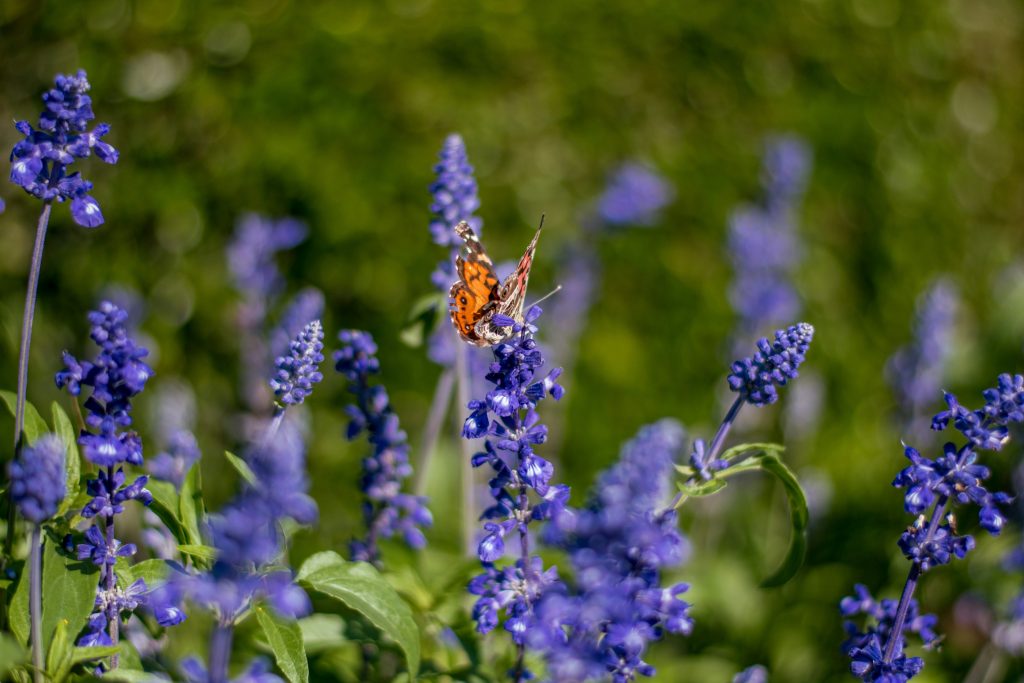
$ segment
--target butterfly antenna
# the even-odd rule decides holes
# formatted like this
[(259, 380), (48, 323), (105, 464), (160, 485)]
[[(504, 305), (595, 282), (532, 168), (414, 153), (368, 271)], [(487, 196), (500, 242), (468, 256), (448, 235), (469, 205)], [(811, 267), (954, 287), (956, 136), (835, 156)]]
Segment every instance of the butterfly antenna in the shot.
[(551, 291), (539, 299), (531, 303), (527, 308), (537, 305), (541, 303), (559, 292), (563, 288), (562, 285), (559, 285)]
[(545, 214), (542, 213), (540, 220), (539, 226), (538, 227), (538, 231), (540, 231), (543, 227), (545, 218)]

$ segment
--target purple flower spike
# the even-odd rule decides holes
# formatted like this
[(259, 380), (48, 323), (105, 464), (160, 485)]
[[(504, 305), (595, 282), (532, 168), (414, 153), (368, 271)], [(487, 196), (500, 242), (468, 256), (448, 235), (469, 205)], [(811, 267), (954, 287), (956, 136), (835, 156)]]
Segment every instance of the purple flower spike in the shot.
[(770, 343), (766, 338), (761, 338), (757, 343), (757, 350), (754, 355), (734, 362), (728, 381), (731, 390), (739, 394), (745, 401), (757, 406), (762, 406), (773, 403), (778, 399), (778, 388), (786, 385), (789, 380), (797, 377), (799, 365), (803, 362), (807, 351), (813, 338), (814, 328), (806, 323), (799, 323), (784, 330), (776, 331), (775, 341)]
[(26, 519), (38, 525), (53, 517), (66, 494), (65, 460), (66, 450), (64, 442), (56, 435), (46, 434), (38, 439), (35, 444), (24, 448), (18, 457), (8, 464), (8, 473), (10, 484), (10, 494), (20, 514)]
[(622, 165), (614, 171), (603, 194), (597, 202), (597, 214), (604, 225), (611, 227), (620, 227), (629, 225), (644, 226), (654, 225), (659, 219), (661, 211), (674, 199), (675, 193), (670, 184), (645, 163), (629, 162)]
[(319, 321), (313, 321), (308, 324), (291, 343), (289, 354), (277, 358), (275, 363), (276, 373), (269, 383), (275, 394), (285, 405), (297, 405), (303, 403), (304, 399), (312, 393), (313, 386), (324, 378), (319, 369), (319, 364), (324, 361), (323, 351), (323, 331)]
[(109, 125), (101, 124), (88, 132), (88, 123), (94, 119), (91, 99), (87, 93), (90, 87), (85, 70), (80, 70), (73, 76), (58, 75), (55, 80), (55, 86), (43, 96), (45, 108), (39, 119), (38, 127), (34, 128), (26, 121), (17, 121), (14, 127), (25, 137), (15, 145), (10, 156), (11, 166), (10, 180), (30, 194), (46, 202), (71, 202), (72, 218), (83, 227), (98, 227), (104, 220), (98, 202), (89, 194), (93, 185), (77, 172), (67, 172), (75, 160), (87, 158), (94, 153), (103, 162), (113, 164), (119, 159), (117, 150), (101, 139), (109, 132)]
[(349, 381), (348, 388), (357, 401), (346, 409), (351, 418), (347, 431), (348, 438), (352, 439), (365, 431), (373, 451), (364, 460), (360, 487), (365, 496), (363, 511), (368, 534), (363, 538), (352, 541), (350, 548), (353, 559), (380, 564), (379, 539), (401, 536), (410, 547), (417, 549), (424, 547), (426, 542), (422, 529), (432, 525), (432, 517), (425, 498), (402, 492), (403, 483), (412, 473), (408, 455), (409, 448), (405, 432), (400, 429), (398, 417), (392, 410), (386, 390), (381, 386), (371, 386), (370, 377), (379, 371), (379, 362), (376, 357), (377, 347), (369, 333), (347, 329), (338, 335), (343, 346), (334, 354), (337, 371)]

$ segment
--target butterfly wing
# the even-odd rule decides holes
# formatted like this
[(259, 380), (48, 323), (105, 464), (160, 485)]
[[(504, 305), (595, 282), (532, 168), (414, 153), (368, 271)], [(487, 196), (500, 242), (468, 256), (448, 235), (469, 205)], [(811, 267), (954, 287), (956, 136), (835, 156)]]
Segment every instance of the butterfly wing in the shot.
[(499, 280), (494, 271), (492, 262), (485, 252), (478, 238), (470, 226), (465, 222), (460, 222), (454, 230), (465, 243), (456, 260), (456, 272), (459, 279), (452, 286), (449, 293), (449, 309), (452, 322), (460, 336), (466, 341), (477, 346), (485, 346), (490, 344), (477, 333), (477, 326), (484, 318), (488, 318), (493, 314), (498, 298)]
[(515, 271), (504, 280), (497, 292), (496, 304), (490, 314), (483, 316), (476, 326), (477, 334), (489, 344), (496, 344), (508, 337), (511, 328), (495, 326), (491, 319), (496, 312), (520, 322), (523, 320), (523, 311), (529, 276), (541, 230), (539, 227), (519, 262)]

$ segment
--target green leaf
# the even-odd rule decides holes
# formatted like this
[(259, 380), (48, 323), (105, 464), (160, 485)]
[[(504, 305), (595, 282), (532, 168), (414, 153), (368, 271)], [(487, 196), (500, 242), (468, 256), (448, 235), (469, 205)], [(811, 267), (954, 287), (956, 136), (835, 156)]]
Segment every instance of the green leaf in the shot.
[(805, 495), (795, 475), (782, 461), (775, 452), (766, 452), (749, 458), (722, 472), (721, 476), (727, 477), (750, 471), (759, 470), (772, 474), (782, 483), (790, 510), (791, 526), (791, 534), (789, 546), (781, 564), (771, 575), (762, 581), (762, 587), (777, 587), (791, 580), (803, 564), (807, 546), (807, 530), (809, 515)]
[(195, 462), (186, 475), (182, 487), (179, 501), (180, 511), (180, 519), (185, 532), (188, 536), (188, 544), (203, 545), (203, 540), (199, 525), (199, 520), (205, 517), (205, 510), (202, 498), (201, 476), (198, 462)]
[(446, 296), (435, 293), (422, 297), (415, 302), (407, 318), (406, 324), (400, 333), (400, 338), (403, 343), (414, 348), (421, 346), (426, 338), (433, 332), (441, 318), (441, 311), (445, 310), (447, 306)]
[(331, 614), (313, 614), (308, 617), (301, 619), (297, 622), (301, 632), (306, 654), (312, 654), (332, 649), (340, 646), (347, 642), (344, 636), (344, 621), (339, 615)]
[(6, 634), (0, 633), (0, 678), (3, 678), (12, 668), (21, 664), (28, 658), (28, 652), (25, 646), (13, 638)]
[(147, 483), (146, 487), (154, 498), (150, 508), (160, 519), (178, 542), (182, 544), (189, 544), (191, 540), (180, 518), (180, 507), (179, 496), (173, 484), (165, 481), (150, 479)]
[(53, 636), (52, 641), (46, 661), (46, 670), (48, 678), (54, 683), (60, 683), (70, 673), (73, 647), (72, 640), (73, 636), (69, 636), (68, 632), (69, 624), (67, 620), (60, 620), (57, 624)]
[(291, 683), (307, 683), (309, 677), (308, 662), (304, 647), (303, 636), (300, 628), (294, 619), (285, 619), (271, 613), (261, 605), (255, 608), (257, 619), (274, 654), (277, 666)]
[(212, 564), (216, 560), (217, 552), (215, 548), (209, 546), (197, 544), (180, 544), (177, 549), (182, 553), (203, 562)]
[(384, 580), (373, 566), (367, 563), (346, 561), (333, 551), (326, 551), (310, 556), (298, 571), (297, 580), (313, 590), (334, 598), (363, 615), (385, 634), (394, 640), (404, 652), (411, 678), (415, 678), (419, 670), (420, 654), (419, 631), (409, 607), (392, 587)]
[(726, 460), (731, 460), (740, 455), (746, 454), (755, 451), (778, 454), (784, 452), (785, 448), (783, 445), (774, 443), (746, 443), (734, 446), (724, 451), (720, 457)]
[(66, 449), (65, 463), (66, 473), (66, 495), (58, 510), (57, 516), (62, 517), (73, 508), (80, 487), (81, 464), (77, 442), (77, 434), (70, 419), (57, 402), (52, 402), (51, 411), (54, 428), (54, 432), (64, 441)]
[[(25, 406), (24, 425), (24, 432), (28, 444), (31, 445), (42, 435), (48, 432), (49, 428), (35, 407), (30, 403), (26, 402)], [(7, 391), (0, 391), (0, 398), (6, 405), (11, 415), (14, 416), (16, 408), (16, 396), (13, 392)]]
[(10, 568), (17, 572), (18, 579), (11, 598), (8, 617), (11, 630), (20, 644), (24, 647), (28, 646), (30, 634), (29, 609), (29, 578), (26, 563), (20, 562)]
[[(126, 581), (128, 585), (141, 578), (145, 581), (147, 588), (151, 589), (163, 583), (166, 579), (171, 569), (173, 563), (167, 560), (157, 559), (148, 559), (129, 566), (124, 572)], [(123, 571), (118, 567), (119, 574)]]
[(251, 485), (255, 485), (257, 480), (255, 475), (247, 463), (243, 459), (228, 451), (225, 451), (225, 456), (228, 461), (244, 480)]
[(721, 478), (716, 477), (706, 481), (688, 485), (682, 482), (678, 486), (683, 495), (680, 499), (676, 506), (677, 507), (682, 504), (686, 497), (702, 497), (712, 495), (723, 489), (727, 486), (727, 482)]
[(151, 673), (135, 669), (120, 666), (116, 669), (103, 674), (102, 681), (116, 681), (122, 683), (165, 683), (166, 679), (161, 678)]
[(71, 656), (71, 661), (73, 665), (108, 657), (119, 654), (121, 650), (120, 645), (116, 646), (74, 647)]
[(98, 570), (95, 565), (64, 554), (58, 542), (48, 535), (43, 543), (42, 600), (42, 642), (47, 652), (55, 630), (60, 622), (67, 622), (68, 637), (73, 640), (85, 625), (94, 607), (99, 576)]

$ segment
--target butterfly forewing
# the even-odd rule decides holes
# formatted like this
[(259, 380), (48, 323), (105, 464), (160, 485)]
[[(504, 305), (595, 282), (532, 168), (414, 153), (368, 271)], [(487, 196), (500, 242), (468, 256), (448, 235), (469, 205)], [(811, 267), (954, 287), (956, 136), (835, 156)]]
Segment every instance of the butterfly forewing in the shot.
[(509, 334), (512, 328), (496, 326), (493, 322), (493, 315), (500, 313), (517, 321), (521, 321), (529, 274), (540, 232), (540, 228), (531, 241), (513, 274), (500, 283), (494, 272), (492, 263), (471, 227), (462, 221), (454, 229), (465, 244), (456, 260), (456, 271), (459, 279), (450, 290), (450, 313), (453, 324), (460, 335), (465, 341), (478, 346), (485, 346), (501, 343)]

